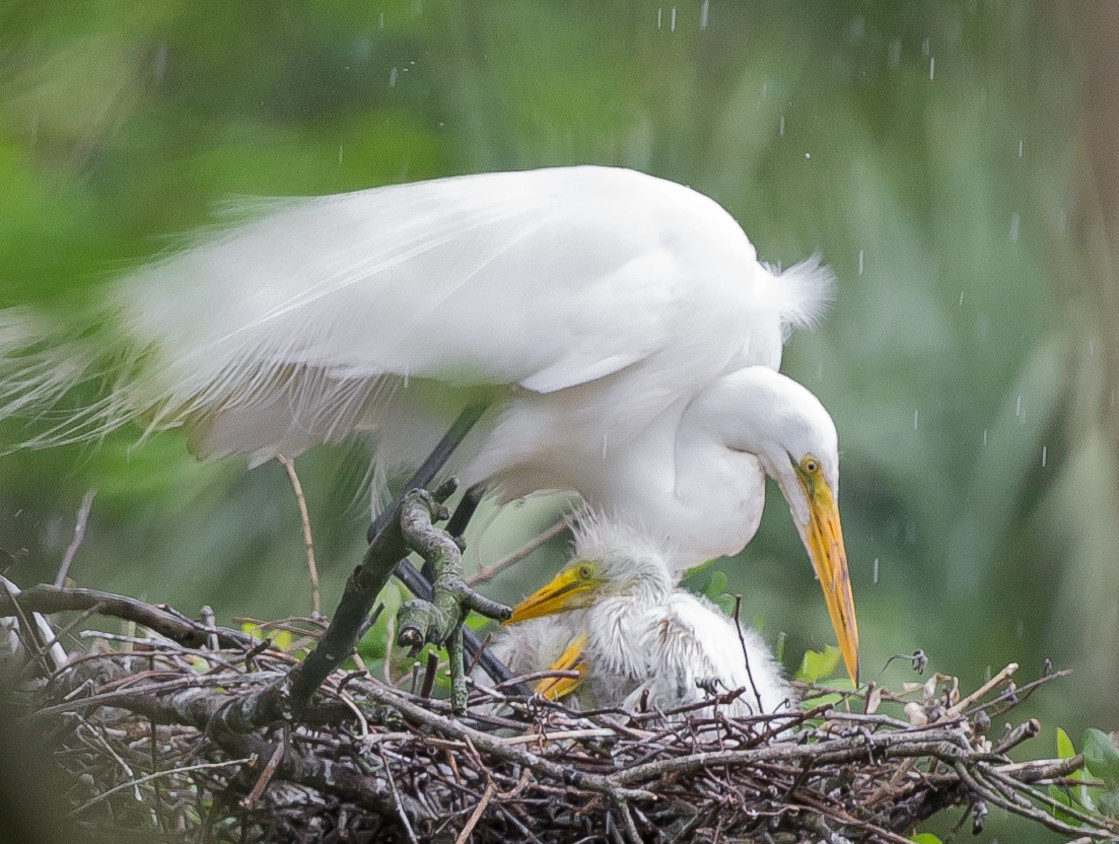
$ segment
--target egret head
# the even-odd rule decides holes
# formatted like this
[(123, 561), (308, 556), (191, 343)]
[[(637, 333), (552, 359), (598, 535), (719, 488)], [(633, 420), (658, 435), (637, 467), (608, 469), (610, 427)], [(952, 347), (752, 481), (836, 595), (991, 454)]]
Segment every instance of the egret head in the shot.
[(850, 678), (857, 680), (858, 633), (838, 509), (838, 456), (837, 435), (833, 421), (818, 399), (800, 384), (765, 366), (748, 367), (727, 376), (707, 400), (713, 406), (707, 411), (718, 421), (721, 440), (728, 449), (755, 455), (765, 472), (778, 483), (817, 574)]
[(575, 559), (563, 568), (552, 581), (514, 607), (512, 617), (505, 623), (515, 623), (532, 618), (578, 609), (585, 609), (602, 600), (622, 596), (635, 603), (652, 603), (665, 600), (675, 587), (676, 580), (670, 573), (664, 552), (650, 541), (647, 534), (615, 521), (583, 513), (576, 529)]

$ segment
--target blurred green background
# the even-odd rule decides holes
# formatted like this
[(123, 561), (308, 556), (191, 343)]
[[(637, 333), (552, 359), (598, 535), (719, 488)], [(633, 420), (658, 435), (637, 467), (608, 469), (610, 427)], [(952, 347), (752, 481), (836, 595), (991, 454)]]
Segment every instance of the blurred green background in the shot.
[[(1033, 755), (1052, 753), (1053, 728), (1119, 727), (1114, 693), (1119, 679), (1119, 498), (1116, 481), (1119, 284), (1119, 8), (1110, 3), (907, 2), (540, 2), (216, 2), (212, 0), (97, 0), (57, 3), (9, 1), (0, 7), (0, 305), (28, 303), (75, 312), (97, 297), (100, 284), (163, 249), (172, 237), (212, 221), (215, 205), (234, 195), (321, 194), (452, 174), (584, 162), (625, 165), (687, 184), (720, 200), (744, 226), (764, 260), (792, 262), (818, 250), (839, 275), (839, 301), (820, 330), (791, 339), (783, 369), (817, 393), (836, 419), (842, 452), (840, 496), (868, 678), (893, 654), (925, 649), (934, 670), (958, 675), (969, 689), (1012, 660), (1025, 681), (1038, 675), (1045, 659), (1076, 672), (1029, 701), (1046, 728)], [(97, 488), (88, 529), (70, 574), (78, 583), (168, 602), (189, 613), (208, 602), (224, 624), (234, 616), (278, 617), (310, 610), (298, 516), (285, 473), (274, 462), (247, 473), (242, 460), (197, 464), (173, 432), (142, 444), (126, 431), (98, 444), (0, 458), (0, 545), (17, 558), (7, 572), (22, 584), (53, 579), (85, 490)], [(759, 535), (739, 560), (717, 562), (770, 642), (783, 633), (786, 664), (833, 641), (824, 606), (792, 524), (775, 488)], [(297, 464), (311, 510), (327, 608), (360, 555), (366, 512), (361, 448), (332, 447), (307, 453)], [(489, 561), (548, 523), (546, 513), (531, 505), (502, 515), (473, 548)], [(562, 558), (562, 545), (537, 554), (489, 585), (490, 595), (511, 601), (538, 585)]]

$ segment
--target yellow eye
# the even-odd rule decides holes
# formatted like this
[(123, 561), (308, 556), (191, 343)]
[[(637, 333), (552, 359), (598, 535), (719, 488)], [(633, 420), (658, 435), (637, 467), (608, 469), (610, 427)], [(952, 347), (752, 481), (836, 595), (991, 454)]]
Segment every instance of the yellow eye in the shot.
[(810, 455), (802, 459), (802, 470), (807, 474), (813, 475), (819, 472), (820, 468), (818, 460)]

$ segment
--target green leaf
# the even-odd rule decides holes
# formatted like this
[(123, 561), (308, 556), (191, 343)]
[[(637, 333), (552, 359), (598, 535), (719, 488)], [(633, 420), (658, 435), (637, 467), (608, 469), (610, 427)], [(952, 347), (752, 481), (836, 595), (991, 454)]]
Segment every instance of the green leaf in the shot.
[(704, 591), (705, 596), (713, 600), (717, 599), (725, 593), (727, 588), (727, 576), (721, 569), (713, 571)]
[(1083, 741), (1085, 764), (1092, 776), (1103, 781), (1108, 791), (1119, 791), (1119, 749), (1112, 738), (1101, 730), (1094, 728), (1087, 728), (1083, 735)]
[(911, 837), (910, 840), (916, 844), (942, 844), (941, 839), (937, 836), (931, 833), (920, 833)]
[(1112, 790), (1099, 795), (1096, 802), (1098, 810), (1103, 814), (1113, 818), (1119, 818), (1119, 792)]
[(1061, 727), (1056, 728), (1056, 744), (1058, 757), (1061, 759), (1067, 759), (1075, 756), (1075, 749), (1068, 735)]
[(841, 654), (838, 648), (834, 646), (827, 646), (823, 652), (809, 650), (805, 652), (800, 666), (795, 675), (797, 680), (808, 683), (815, 683), (832, 675), (838, 666)]

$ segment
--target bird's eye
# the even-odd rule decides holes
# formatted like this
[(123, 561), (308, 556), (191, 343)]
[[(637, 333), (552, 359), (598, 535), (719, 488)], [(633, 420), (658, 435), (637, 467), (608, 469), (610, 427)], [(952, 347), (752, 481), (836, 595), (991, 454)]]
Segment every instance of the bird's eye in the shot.
[(580, 579), (585, 581), (591, 579), (592, 573), (592, 568), (588, 565), (583, 565), (579, 567), (578, 575)]
[(819, 470), (819, 462), (814, 457), (808, 456), (802, 462), (802, 467), (805, 473), (810, 474), (816, 474)]

